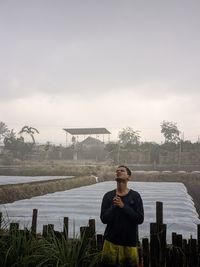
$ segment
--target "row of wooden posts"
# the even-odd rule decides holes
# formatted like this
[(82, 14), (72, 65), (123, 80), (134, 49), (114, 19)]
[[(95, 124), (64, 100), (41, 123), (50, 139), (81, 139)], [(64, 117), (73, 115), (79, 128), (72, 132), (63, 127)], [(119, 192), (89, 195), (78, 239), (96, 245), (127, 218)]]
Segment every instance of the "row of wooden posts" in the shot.
[[(176, 233), (172, 233), (172, 243), (167, 245), (166, 237), (166, 233), (167, 229), (166, 224), (163, 224), (163, 202), (156, 202), (156, 223), (150, 223), (150, 238), (143, 238), (140, 242), (139, 247), (140, 255), (140, 259), (143, 263), (143, 267), (200, 267), (200, 225), (197, 225), (197, 239), (192, 238), (188, 239), (184, 239), (181, 235)], [(100, 234), (96, 234), (95, 220), (90, 218), (88, 225), (80, 227), (80, 238), (84, 235), (91, 241), (93, 245), (97, 250), (101, 251), (103, 244), (103, 236)], [(47, 237), (50, 232), (51, 234), (53, 230), (54, 234), (63, 235), (68, 239), (68, 233), (69, 221), (68, 217), (64, 217), (63, 222), (63, 231), (61, 232), (54, 231), (54, 224), (43, 225), (42, 237)], [(31, 231), (33, 235), (37, 236), (37, 218), (38, 210), (34, 208), (32, 216), (32, 222)], [(10, 231), (19, 230), (19, 223), (10, 223)], [(2, 215), (0, 212), (0, 229), (1, 227), (2, 219)]]

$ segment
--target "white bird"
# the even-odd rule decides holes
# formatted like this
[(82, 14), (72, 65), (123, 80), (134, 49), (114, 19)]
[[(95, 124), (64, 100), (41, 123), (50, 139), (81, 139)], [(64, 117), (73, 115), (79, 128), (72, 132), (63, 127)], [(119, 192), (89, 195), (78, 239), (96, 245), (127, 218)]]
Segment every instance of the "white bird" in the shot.
[(98, 177), (93, 175), (89, 175), (96, 180), (96, 183), (100, 182), (99, 181)]

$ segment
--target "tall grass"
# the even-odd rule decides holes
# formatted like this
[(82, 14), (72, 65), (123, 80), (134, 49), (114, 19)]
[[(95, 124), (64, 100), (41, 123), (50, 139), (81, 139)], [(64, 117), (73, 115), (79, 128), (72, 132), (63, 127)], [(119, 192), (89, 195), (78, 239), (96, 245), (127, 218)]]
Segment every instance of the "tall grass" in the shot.
[(68, 239), (63, 235), (57, 236), (53, 233), (50, 237), (45, 240), (45, 250), (43, 254), (43, 261), (39, 266), (47, 266), (42, 263), (54, 264), (51, 266), (62, 267), (92, 267), (97, 266), (99, 259), (99, 253), (92, 247), (89, 239), (85, 236), (78, 238)]
[(31, 231), (14, 229), (11, 232), (5, 229), (1, 229), (0, 238), (0, 267), (69, 267), (93, 267), (97, 266), (100, 258), (100, 252), (95, 249), (92, 245), (91, 240), (85, 235), (79, 238), (68, 239), (63, 233), (53, 232), (55, 231), (50, 231), (46, 237), (31, 234)]

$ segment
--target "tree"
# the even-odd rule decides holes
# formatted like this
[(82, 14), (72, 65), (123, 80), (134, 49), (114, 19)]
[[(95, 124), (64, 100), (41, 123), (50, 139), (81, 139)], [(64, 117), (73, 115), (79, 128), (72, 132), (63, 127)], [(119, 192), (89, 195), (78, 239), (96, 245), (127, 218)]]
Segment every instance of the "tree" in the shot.
[(31, 136), (33, 143), (34, 145), (35, 143), (35, 141), (34, 134), (37, 133), (39, 134), (39, 131), (35, 128), (27, 126), (25, 126), (20, 130), (19, 134), (24, 134), (25, 133)]
[(150, 162), (155, 164), (159, 163), (159, 152), (160, 148), (159, 144), (155, 142), (150, 142), (146, 141), (140, 144), (140, 150), (143, 151), (149, 151), (150, 153)]
[(180, 140), (180, 136), (179, 138), (180, 132), (177, 127), (176, 123), (167, 121), (162, 121), (161, 126), (160, 124), (161, 128), (161, 132), (164, 136), (165, 140), (165, 143), (178, 143)]
[(16, 151), (16, 152), (21, 148), (21, 144), (24, 144), (24, 139), (23, 137), (17, 138), (16, 139), (16, 134), (12, 129), (9, 134), (4, 138), (4, 144), (6, 149), (12, 151)]
[(33, 144), (31, 143), (26, 143), (25, 144), (24, 139), (22, 136), (18, 138), (16, 137), (16, 133), (12, 130), (11, 130), (8, 135), (4, 138), (4, 141), (5, 149), (11, 152), (13, 156), (13, 157), (23, 159), (27, 158), (28, 154), (32, 151)]
[(119, 138), (119, 142), (123, 145), (125, 146), (130, 145), (138, 145), (141, 137), (140, 136), (139, 131), (134, 131), (131, 127), (127, 127), (125, 128), (124, 128), (120, 131), (118, 136)]
[(4, 122), (0, 122), (0, 141), (6, 137), (8, 135), (9, 131), (8, 127), (7, 126)]
[(118, 146), (119, 146), (117, 142), (110, 142), (106, 144), (105, 148), (106, 152), (107, 150), (109, 154), (110, 153), (118, 151)]

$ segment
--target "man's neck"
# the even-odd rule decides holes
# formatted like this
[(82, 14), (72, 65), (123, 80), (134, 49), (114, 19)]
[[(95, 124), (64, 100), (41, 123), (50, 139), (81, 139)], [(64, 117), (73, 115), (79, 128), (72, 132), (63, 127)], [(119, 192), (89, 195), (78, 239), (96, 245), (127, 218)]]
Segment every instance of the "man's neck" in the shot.
[(117, 183), (117, 194), (122, 195), (124, 195), (128, 193), (129, 189), (127, 188), (127, 184)]

